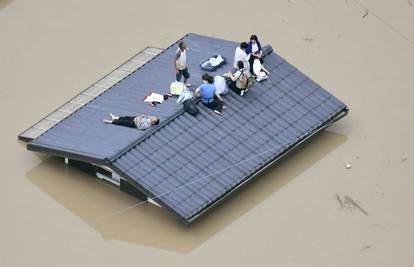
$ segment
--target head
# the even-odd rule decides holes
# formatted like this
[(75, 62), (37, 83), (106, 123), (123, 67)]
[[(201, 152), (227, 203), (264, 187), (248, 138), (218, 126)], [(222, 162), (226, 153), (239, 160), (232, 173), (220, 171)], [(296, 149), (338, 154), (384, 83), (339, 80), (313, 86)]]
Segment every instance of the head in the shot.
[(251, 35), (250, 40), (252, 43), (257, 43), (258, 39), (256, 35), (252, 34), (254, 35)]
[(150, 119), (152, 125), (158, 125), (159, 123), (159, 118), (155, 117), (156, 116), (152, 116), (148, 118)]
[(243, 50), (245, 50), (249, 47), (248, 46), (247, 42), (243, 42), (240, 44), (240, 48)]
[(179, 44), (179, 47), (181, 51), (184, 51), (187, 47), (187, 46), (182, 40)]
[(206, 73), (205, 72), (202, 76), (203, 83), (213, 83), (210, 81), (213, 81), (213, 77)]
[(239, 69), (243, 69), (244, 67), (244, 63), (242, 61), (238, 61), (237, 64), (237, 65)]

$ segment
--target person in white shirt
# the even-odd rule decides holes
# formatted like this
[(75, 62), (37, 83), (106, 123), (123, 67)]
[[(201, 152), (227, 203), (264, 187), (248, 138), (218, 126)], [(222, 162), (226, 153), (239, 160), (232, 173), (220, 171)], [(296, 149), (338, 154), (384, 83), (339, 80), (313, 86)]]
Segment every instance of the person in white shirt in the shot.
[(180, 82), (182, 78), (183, 76), (184, 78), (184, 84), (188, 87), (192, 86), (186, 82), (190, 76), (190, 74), (187, 67), (187, 46), (182, 40), (179, 44), (179, 47), (176, 52), (174, 59), (174, 65), (176, 73), (176, 81)]
[(238, 62), (241, 61), (243, 62), (244, 66), (244, 68), (246, 71), (250, 71), (249, 57), (247, 53), (246, 52), (247, 47), (248, 49), (248, 45), (246, 42), (242, 42), (239, 47), (236, 48), (235, 53), (233, 66), (236, 71), (238, 68)]

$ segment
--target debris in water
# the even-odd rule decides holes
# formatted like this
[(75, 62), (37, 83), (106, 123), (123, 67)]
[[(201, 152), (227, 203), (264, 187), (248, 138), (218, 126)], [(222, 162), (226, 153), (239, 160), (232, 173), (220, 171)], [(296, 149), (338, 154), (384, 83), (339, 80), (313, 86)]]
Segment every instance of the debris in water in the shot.
[(361, 211), (361, 212), (367, 216), (368, 216), (368, 213), (357, 203), (350, 197), (346, 195), (344, 197), (345, 203), (349, 203), (350, 204), (354, 207)]
[(371, 248), (371, 246), (367, 246), (363, 247), (360, 251), (364, 251)]
[(302, 40), (310, 43), (314, 41), (314, 39), (312, 38), (302, 38)]
[(339, 204), (341, 209), (346, 209), (350, 210), (357, 209), (365, 215), (368, 216), (368, 212), (363, 209), (357, 202), (350, 197), (351, 196), (346, 195), (342, 197), (338, 194), (336, 194), (335, 197)]
[(352, 165), (348, 163), (349, 164), (346, 164), (345, 168), (347, 169), (351, 169), (352, 167)]
[(339, 204), (342, 209), (344, 208), (344, 204), (339, 194), (337, 194), (335, 195), (337, 200)]
[(400, 160), (403, 162), (407, 161), (407, 157), (404, 157)]
[(364, 15), (361, 17), (363, 18), (367, 17), (369, 13), (368, 10), (366, 10)]

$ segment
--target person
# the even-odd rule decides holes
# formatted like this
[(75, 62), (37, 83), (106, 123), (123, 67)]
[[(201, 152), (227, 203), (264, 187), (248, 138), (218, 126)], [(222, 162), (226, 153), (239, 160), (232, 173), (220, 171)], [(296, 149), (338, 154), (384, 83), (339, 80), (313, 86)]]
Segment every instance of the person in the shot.
[(244, 67), (244, 63), (242, 61), (238, 61), (237, 66), (237, 70), (235, 73), (229, 72), (224, 74), (224, 76), (230, 79), (230, 84), (229, 82), (228, 87), (236, 93), (241, 96), (243, 96), (248, 89), (247, 90), (248, 82), (248, 72), (246, 71)]
[(184, 78), (184, 84), (188, 87), (192, 86), (186, 82), (189, 79), (190, 75), (187, 65), (187, 52), (188, 48), (186, 44), (182, 41), (179, 43), (179, 47), (176, 52), (174, 60), (174, 65), (176, 73), (176, 81), (180, 82), (183, 76)]
[(253, 69), (253, 64), (255, 59), (257, 59), (259, 60), (261, 64), (263, 64), (262, 53), (262, 51), (263, 53), (261, 44), (259, 41), (257, 36), (253, 34), (252, 36), (251, 34), (250, 40), (247, 47), (246, 52), (249, 56), (249, 67), (250, 73), (254, 74)]
[(215, 88), (213, 84), (214, 82), (214, 78), (208, 74), (206, 73), (202, 75), (202, 77), (203, 83), (195, 90), (195, 94), (200, 97), (201, 97), (201, 102), (207, 107), (211, 109), (216, 113), (221, 115), (223, 113), (221, 113), (224, 107), (224, 103), (222, 97), (218, 93)]
[(235, 70), (238, 70), (238, 66), (237, 65), (239, 61), (242, 61), (247, 71), (250, 69), (249, 62), (248, 54), (246, 52), (248, 45), (246, 42), (242, 42), (239, 47), (237, 47), (235, 51), (234, 62), (233, 66)]
[(261, 63), (259, 59), (255, 59), (253, 63), (253, 72), (254, 76), (258, 82), (259, 81), (266, 80), (270, 74), (270, 72), (265, 68), (264, 64)]
[(136, 128), (140, 130), (145, 130), (147, 129), (153, 125), (158, 125), (160, 120), (156, 117), (152, 116), (141, 115), (135, 116), (116, 116), (111, 113), (110, 112), (111, 120), (104, 119), (103, 122), (106, 123), (133, 128)]

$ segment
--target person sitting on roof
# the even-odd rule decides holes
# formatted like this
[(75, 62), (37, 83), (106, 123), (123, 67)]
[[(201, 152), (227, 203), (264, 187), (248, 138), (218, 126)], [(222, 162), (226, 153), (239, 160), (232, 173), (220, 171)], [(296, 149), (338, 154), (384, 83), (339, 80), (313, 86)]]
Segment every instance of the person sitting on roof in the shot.
[(201, 102), (207, 107), (211, 109), (216, 113), (221, 115), (222, 110), (224, 106), (223, 105), (223, 100), (219, 93), (216, 90), (216, 89), (213, 84), (214, 82), (214, 78), (208, 74), (206, 73), (202, 75), (202, 77), (203, 83), (195, 90), (195, 94), (201, 97)]
[(135, 116), (116, 116), (111, 113), (110, 112), (111, 120), (104, 119), (103, 122), (106, 123), (118, 125), (132, 128), (136, 128), (140, 130), (144, 130), (147, 129), (153, 125), (157, 125), (159, 124), (159, 120), (158, 118), (153, 116), (140, 115), (133, 117)]
[(188, 48), (186, 44), (182, 41), (179, 43), (179, 47), (176, 52), (174, 59), (174, 65), (176, 73), (176, 81), (180, 82), (182, 78), (183, 75), (184, 77), (184, 84), (188, 87), (192, 86), (186, 82), (190, 76), (187, 65), (187, 50)]
[(253, 74), (253, 64), (255, 59), (257, 59), (259, 60), (261, 64), (263, 64), (262, 53), (262, 47), (260, 42), (259, 41), (257, 36), (253, 34), (252, 36), (251, 34), (250, 40), (247, 47), (246, 52), (249, 56), (249, 69), (252, 74)]
[(228, 85), (228, 87), (236, 93), (241, 96), (243, 96), (246, 91), (248, 90), (247, 87), (249, 82), (249, 78), (248, 71), (245, 70), (244, 65), (242, 61), (238, 61), (237, 66), (237, 70), (234, 74), (230, 72), (224, 74), (224, 76), (230, 79), (230, 81)]
[(242, 42), (239, 47), (236, 48), (235, 53), (233, 66), (235, 69), (234, 71), (238, 70), (238, 62), (241, 61), (243, 62), (246, 72), (250, 70), (249, 58), (247, 53), (246, 52), (248, 45), (246, 42)]

